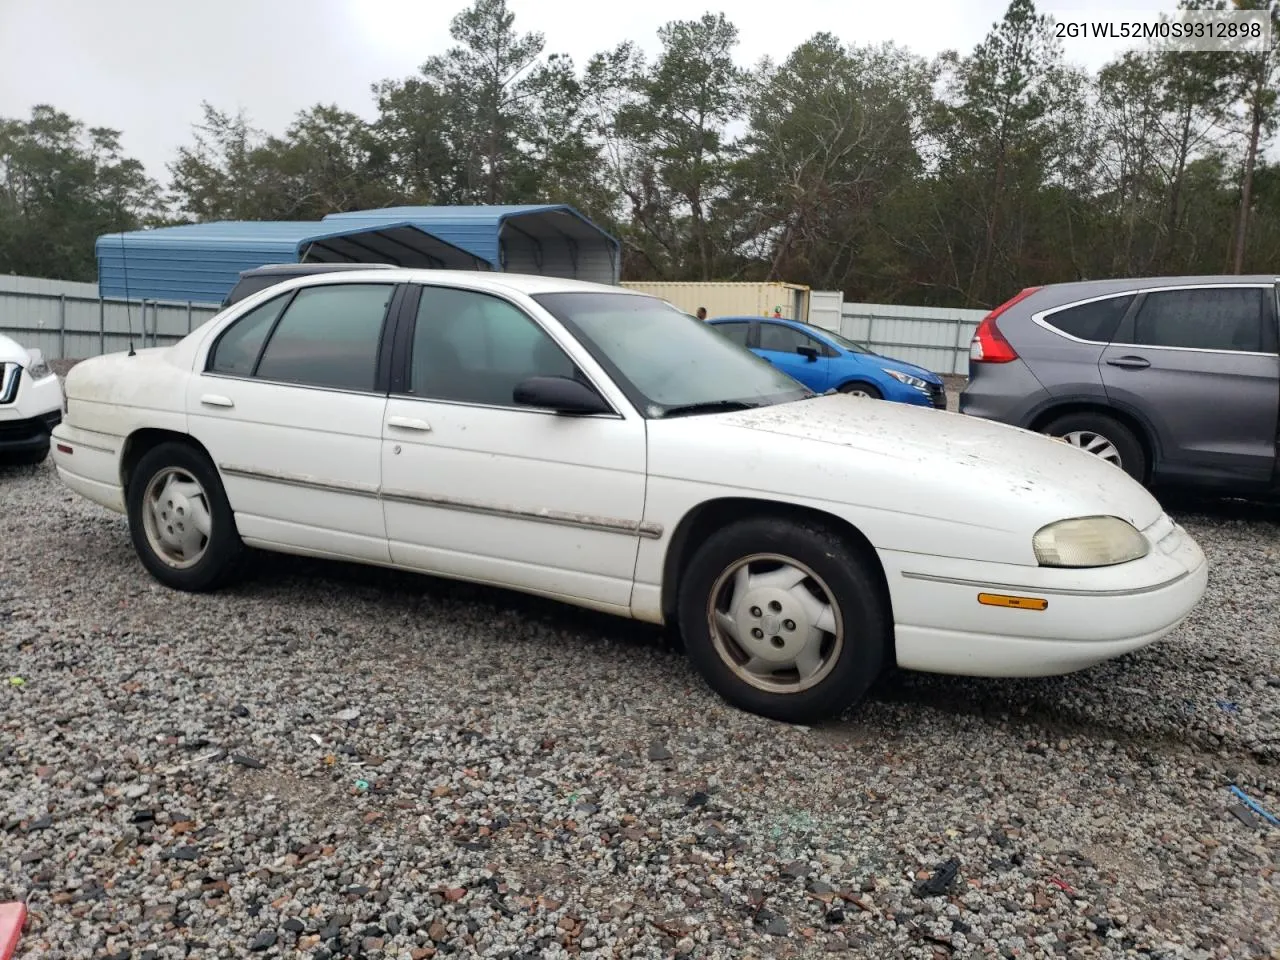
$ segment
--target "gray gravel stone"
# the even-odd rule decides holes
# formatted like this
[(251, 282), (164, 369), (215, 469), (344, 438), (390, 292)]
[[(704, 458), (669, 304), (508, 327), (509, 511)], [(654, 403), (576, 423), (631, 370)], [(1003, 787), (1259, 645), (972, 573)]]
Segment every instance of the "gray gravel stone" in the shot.
[[(782, 726), (727, 708), (651, 629), (505, 593), (375, 570), (268, 556), (252, 581), (215, 595), (178, 594), (150, 581), (132, 553), (125, 521), (63, 490), (50, 466), (0, 472), (0, 642), (4, 671), (26, 682), (0, 686), (0, 900), (26, 899), (32, 914), (19, 953), (25, 958), (243, 956), (259, 941), (262, 955), (461, 956), (865, 956), (1268, 957), (1280, 936), (1280, 830), (1262, 822), (1252, 830), (1230, 813), (1232, 783), (1272, 810), (1280, 809), (1280, 687), (1280, 528), (1277, 512), (1224, 505), (1173, 508), (1213, 562), (1208, 599), (1181, 629), (1152, 648), (1079, 674), (1044, 680), (983, 680), (891, 673), (849, 718), (808, 730)], [(963, 866), (946, 895), (918, 899), (912, 888), (953, 857)]]

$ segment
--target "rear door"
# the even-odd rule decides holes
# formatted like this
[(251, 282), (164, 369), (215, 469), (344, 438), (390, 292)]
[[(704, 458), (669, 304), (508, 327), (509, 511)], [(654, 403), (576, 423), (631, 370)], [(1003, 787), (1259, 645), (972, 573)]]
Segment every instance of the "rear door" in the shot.
[[(763, 320), (759, 322), (755, 350), (759, 355), (811, 389), (821, 392), (828, 388), (830, 358), (831, 350), (819, 340), (786, 324)], [(798, 352), (802, 347), (811, 348), (818, 354), (816, 361)]]
[(1269, 481), (1275, 461), (1280, 371), (1277, 343), (1275, 284), (1193, 284), (1146, 291), (1121, 323), (1110, 344), (1102, 353), (1098, 366), (1109, 397), (1142, 411), (1158, 432), (1163, 474), (1210, 479)]
[(311, 285), (277, 295), (245, 313), (215, 337), (198, 375), (190, 379), (186, 406), (190, 433), (206, 447), (221, 474), (241, 535), (256, 542), (365, 561), (387, 562), (389, 555), (380, 500), (382, 427), (388, 395), (381, 367), (386, 319), (397, 293), (396, 283), (362, 282)]

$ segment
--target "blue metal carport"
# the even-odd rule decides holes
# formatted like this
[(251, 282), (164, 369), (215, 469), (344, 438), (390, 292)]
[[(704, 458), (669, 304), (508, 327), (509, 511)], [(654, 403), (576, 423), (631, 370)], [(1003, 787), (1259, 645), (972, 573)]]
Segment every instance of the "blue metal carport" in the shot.
[(494, 270), (549, 275), (611, 283), (619, 282), (619, 242), (567, 205), (530, 205), (526, 206), (402, 207), (328, 215), (321, 221), (224, 221), (102, 235), (95, 244), (101, 297), (219, 303), (234, 284), (241, 271), (270, 263), (307, 262), (377, 262), (417, 268)]

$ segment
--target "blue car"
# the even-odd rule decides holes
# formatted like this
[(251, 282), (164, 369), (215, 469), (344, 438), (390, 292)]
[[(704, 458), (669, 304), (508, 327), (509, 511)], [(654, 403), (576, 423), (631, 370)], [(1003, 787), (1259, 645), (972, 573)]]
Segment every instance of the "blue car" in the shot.
[(939, 376), (919, 366), (876, 354), (866, 346), (829, 331), (796, 321), (774, 317), (730, 317), (715, 317), (706, 321), (729, 339), (751, 350), (811, 389), (821, 393), (831, 389), (860, 396), (946, 409), (945, 387)]

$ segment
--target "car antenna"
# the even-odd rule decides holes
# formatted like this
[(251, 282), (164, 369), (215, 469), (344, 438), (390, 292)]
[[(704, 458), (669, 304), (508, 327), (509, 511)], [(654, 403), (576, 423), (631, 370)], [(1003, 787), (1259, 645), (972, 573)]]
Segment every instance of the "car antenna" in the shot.
[(126, 311), (129, 340), (129, 346), (128, 357), (136, 356), (133, 339), (131, 311), (131, 302), (129, 296), (129, 289), (127, 269), (127, 252), (123, 229), (119, 234), (122, 256), (122, 265), (126, 306)]

